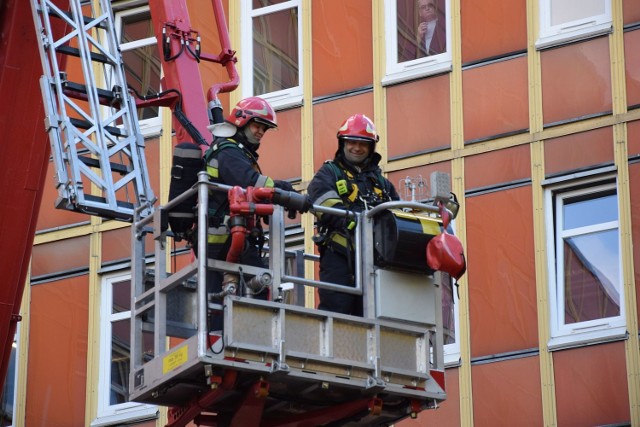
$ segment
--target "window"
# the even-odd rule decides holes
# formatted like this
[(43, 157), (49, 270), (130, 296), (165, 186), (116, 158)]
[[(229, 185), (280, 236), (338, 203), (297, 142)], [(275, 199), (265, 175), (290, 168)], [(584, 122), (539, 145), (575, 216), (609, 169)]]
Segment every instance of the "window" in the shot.
[(609, 32), (612, 25), (611, 0), (540, 0), (540, 33), (536, 45), (539, 49), (561, 43), (586, 38), (592, 36)]
[(260, 96), (269, 101), (275, 109), (300, 104), (302, 100), (302, 66), (301, 13), (300, 0), (242, 0), (241, 6), (242, 28), (243, 28), (241, 44), (242, 50), (242, 83), (243, 97)]
[(442, 273), (443, 280), (442, 293), (443, 337), (444, 347), (444, 359), (445, 365), (458, 365), (460, 361), (460, 345), (459, 340), (457, 340), (459, 328), (459, 301), (458, 288), (451, 277), (446, 273)]
[(386, 74), (382, 84), (389, 84), (450, 70), (451, 66), (451, 45), (450, 4), (449, 0), (385, 0), (385, 25), (387, 37), (386, 44)]
[[(91, 425), (100, 426), (151, 418), (155, 418), (158, 410), (155, 406), (137, 403), (128, 401), (128, 395), (130, 356), (130, 348), (131, 290), (130, 273), (122, 273), (104, 277), (102, 281), (100, 320), (101, 319), (99, 374), (98, 417)], [(153, 357), (153, 341), (151, 336), (145, 342), (144, 354), (149, 358)]]
[[(18, 354), (17, 350), (18, 334), (16, 331), (12, 345), (7, 373), (0, 400), (0, 427), (10, 427), (16, 425), (15, 418), (17, 383), (17, 360)], [(18, 325), (18, 330), (19, 332), (19, 323)]]
[[(116, 24), (124, 65), (127, 84), (142, 96), (160, 93), (161, 63), (156, 40), (148, 6), (143, 6), (116, 13)], [(138, 108), (138, 115), (141, 131), (145, 134), (156, 133), (160, 131), (161, 121), (158, 107)]]
[(625, 325), (617, 193), (615, 181), (611, 180), (607, 182), (583, 182), (568, 186), (560, 186), (546, 190), (547, 227), (548, 239), (551, 329), (550, 348), (566, 347), (626, 336)]

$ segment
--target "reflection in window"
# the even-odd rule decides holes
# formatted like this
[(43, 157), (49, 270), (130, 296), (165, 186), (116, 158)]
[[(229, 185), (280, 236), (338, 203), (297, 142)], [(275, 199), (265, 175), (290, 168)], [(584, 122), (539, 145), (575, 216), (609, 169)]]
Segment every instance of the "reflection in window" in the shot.
[(540, 28), (539, 37), (536, 46), (545, 47), (581, 39), (608, 32), (612, 29), (611, 0), (540, 0)]
[[(129, 274), (114, 275), (103, 280), (101, 322), (100, 376), (98, 418), (111, 421), (129, 421), (155, 414), (156, 408), (128, 401), (128, 396), (130, 365), (130, 319), (131, 283)], [(152, 331), (144, 334), (143, 347), (144, 360), (150, 360), (153, 356), (153, 340)]]
[[(155, 94), (160, 92), (161, 64), (156, 40), (148, 7), (144, 7), (126, 11), (118, 15), (120, 36), (120, 46), (122, 53), (127, 83), (130, 87), (142, 96)], [(158, 119), (159, 115), (159, 107), (138, 108), (138, 120)]]
[(398, 63), (440, 54), (446, 52), (446, 21), (444, 0), (397, 0), (397, 59)]
[(241, 24), (243, 29), (240, 52), (243, 54), (240, 62), (242, 66), (241, 74), (242, 78), (243, 97), (252, 96), (262, 96), (275, 108), (279, 108), (297, 105), (302, 101), (301, 16), (301, 0), (241, 0)]
[(253, 50), (254, 60), (253, 77), (254, 81), (253, 94), (259, 95), (295, 87), (299, 85), (298, 46), (298, 8), (289, 9), (253, 18)]
[(10, 427), (14, 425), (15, 404), (17, 381), (17, 333), (11, 347), (9, 363), (5, 381), (0, 399), (0, 427)]
[(550, 267), (552, 271), (550, 283), (554, 286), (549, 290), (554, 301), (552, 308), (552, 338), (573, 337), (569, 339), (588, 341), (598, 337), (593, 332), (598, 331), (600, 337), (606, 336), (606, 330), (624, 324), (619, 222), (618, 217), (618, 201), (615, 183), (598, 185), (579, 189), (559, 189), (554, 192), (549, 190), (547, 194), (548, 202), (554, 205), (554, 224), (549, 228), (555, 231), (553, 235), (554, 247), (550, 254)]
[(457, 322), (455, 310), (456, 299), (458, 298), (457, 292), (457, 288), (449, 274), (442, 272), (442, 290), (443, 334), (444, 338), (443, 340), (445, 345), (456, 343), (456, 324)]

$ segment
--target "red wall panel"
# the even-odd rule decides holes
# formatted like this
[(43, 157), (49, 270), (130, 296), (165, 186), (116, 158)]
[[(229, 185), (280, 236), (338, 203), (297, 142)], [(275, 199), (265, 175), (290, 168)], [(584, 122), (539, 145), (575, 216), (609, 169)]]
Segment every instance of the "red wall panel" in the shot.
[(301, 110), (298, 108), (289, 110), (277, 112), (278, 129), (268, 131), (263, 138), (259, 152), (259, 163), (263, 173), (275, 179), (299, 179), (301, 176)]
[(608, 36), (548, 50), (541, 52), (541, 69), (543, 114), (544, 124), (577, 118), (591, 114), (608, 112), (612, 110), (609, 44)]
[(622, 0), (623, 10), (623, 15), (624, 25), (633, 23), (640, 22), (640, 3), (636, 0)]
[(373, 80), (373, 51), (371, 47), (372, 33), (372, 3), (368, 0), (325, 0), (312, 2), (313, 97), (316, 97), (344, 91), (355, 88), (371, 85)]
[(466, 198), (467, 238), (467, 281), (469, 289), (471, 348), (472, 358), (538, 347), (536, 295), (532, 222), (531, 187), (527, 186)]
[(613, 133), (611, 128), (607, 127), (588, 131), (552, 139), (545, 141), (545, 174), (547, 175), (560, 173), (586, 167), (613, 162)]
[(528, 144), (468, 157), (465, 160), (465, 189), (470, 189), (486, 187), (530, 178), (531, 174), (530, 157), (530, 150)]
[(631, 106), (640, 104), (640, 49), (637, 48), (640, 44), (640, 29), (624, 33), (625, 74), (626, 78), (627, 105)]
[(629, 422), (630, 418), (624, 343), (618, 342), (553, 352), (558, 426), (581, 426), (610, 425)]
[(527, 129), (529, 125), (528, 107), (527, 64), (527, 57), (520, 57), (474, 68), (463, 71), (464, 137), (465, 141)]
[(636, 156), (640, 155), (640, 119), (632, 122), (628, 122), (627, 127), (628, 154), (629, 157)]
[(88, 268), (89, 263), (90, 243), (89, 236), (82, 236), (34, 246), (32, 252), (31, 275), (33, 277), (65, 271), (72, 269), (83, 268)]
[(26, 409), (25, 426), (83, 426), (85, 417), (88, 319), (88, 276), (81, 276), (31, 287), (31, 314), (29, 340), (29, 355), (27, 376)]
[(543, 426), (539, 357), (526, 357), (472, 366), (472, 386), (474, 411), (473, 415), (474, 425), (479, 426)]
[(640, 245), (640, 163), (634, 163), (629, 165), (630, 199), (631, 204), (632, 238), (634, 243), (633, 258), (635, 279), (636, 293), (637, 312), (640, 313), (640, 251), (638, 248)]
[(462, 52), (462, 59), (463, 63), (471, 62), (506, 54), (516, 51), (527, 49), (526, 1), (501, 0), (486, 0), (482, 2), (471, 0), (461, 0)]
[(407, 155), (412, 153), (445, 149), (450, 146), (451, 133), (450, 102), (450, 82), (449, 75), (440, 75), (403, 84), (392, 86), (387, 89), (388, 138), (389, 142), (388, 151), (389, 158)]

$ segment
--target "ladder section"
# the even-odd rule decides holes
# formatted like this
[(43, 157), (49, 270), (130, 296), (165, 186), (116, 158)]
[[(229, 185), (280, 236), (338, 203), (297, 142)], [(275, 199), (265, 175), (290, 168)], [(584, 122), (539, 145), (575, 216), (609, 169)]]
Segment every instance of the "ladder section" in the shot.
[[(144, 152), (144, 141), (141, 135), (134, 101), (128, 92), (122, 57), (120, 53), (109, 0), (84, 1), (80, 0), (31, 0), (35, 27), (37, 32), (43, 70), (41, 85), (46, 117), (45, 124), (51, 146), (58, 197), (55, 207), (119, 220), (132, 221), (135, 209), (141, 208), (141, 216), (147, 216), (152, 212), (155, 199), (150, 185)], [(62, 25), (52, 25), (54, 20), (63, 21)], [(63, 26), (65, 31), (53, 31)]]

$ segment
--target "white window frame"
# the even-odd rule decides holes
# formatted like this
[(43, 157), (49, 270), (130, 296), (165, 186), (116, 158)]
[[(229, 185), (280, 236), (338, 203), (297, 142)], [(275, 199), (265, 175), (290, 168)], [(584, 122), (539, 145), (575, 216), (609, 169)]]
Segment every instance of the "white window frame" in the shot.
[[(160, 135), (162, 128), (162, 107), (159, 107), (158, 116), (153, 118), (145, 119), (139, 119), (139, 127), (143, 135), (148, 136)], [(115, 27), (117, 34), (121, 33), (123, 22), (123, 18), (145, 13), (149, 13), (150, 9), (148, 5), (137, 7), (116, 12), (115, 15)], [(123, 52), (151, 45), (158, 45), (155, 37), (156, 36), (119, 44), (121, 52)]]
[(111, 373), (111, 344), (112, 340), (111, 323), (117, 321), (126, 319), (131, 317), (131, 312), (112, 313), (113, 299), (112, 284), (131, 279), (131, 272), (127, 271), (102, 276), (101, 284), (100, 329), (99, 368), (97, 418), (91, 423), (91, 427), (97, 427), (136, 421), (156, 417), (158, 413), (158, 407), (154, 405), (130, 402), (114, 405), (110, 405)]
[(298, 8), (298, 86), (290, 88), (258, 95), (269, 102), (274, 109), (282, 109), (302, 104), (303, 88), (303, 66), (302, 49), (303, 45), (302, 41), (303, 37), (302, 24), (302, 4), (301, 0), (289, 0), (282, 3), (272, 5), (253, 10), (252, 4), (252, 0), (241, 0), (240, 6), (241, 24), (242, 31), (241, 34), (241, 89), (243, 98), (253, 96), (253, 68), (254, 64), (253, 57), (253, 18), (289, 9)]
[(444, 355), (444, 361), (445, 367), (454, 366), (458, 366), (460, 363), (461, 354), (460, 347), (460, 320), (459, 309), (460, 301), (458, 298), (458, 286), (456, 286), (456, 281), (452, 278), (453, 305), (454, 311), (455, 342), (450, 344), (445, 344), (443, 349)]
[(410, 80), (426, 76), (450, 71), (452, 67), (451, 40), (451, 11), (450, 0), (445, 0), (445, 15), (447, 19), (446, 32), (446, 39), (447, 51), (441, 54), (426, 57), (400, 63), (397, 62), (397, 46), (398, 42), (397, 31), (397, 0), (384, 0), (386, 56), (386, 71), (385, 76), (382, 80), (383, 86)]
[[(13, 403), (11, 408), (12, 412), (11, 417), (12, 423), (6, 427), (12, 427), (17, 425), (16, 414), (17, 416), (17, 393), (19, 377), (18, 376), (18, 372), (20, 353), (19, 343), (20, 335), (20, 322), (18, 322), (12, 345), (12, 351), (15, 351), (14, 362), (14, 366), (13, 370), (8, 369), (6, 373), (6, 380), (4, 386), (9, 381), (9, 377), (12, 376), (13, 378), (13, 390), (9, 391), (12, 393), (12, 401)], [(5, 392), (4, 387), (0, 391), (0, 396)]]
[[(564, 298), (564, 265), (563, 246), (564, 238), (572, 234), (583, 235), (588, 232), (617, 229), (620, 234), (619, 220), (603, 223), (593, 226), (583, 227), (566, 232), (561, 231), (563, 200), (568, 197), (600, 193), (604, 191), (617, 190), (617, 183), (604, 182), (606, 177), (592, 177), (585, 180), (565, 182), (545, 188), (545, 217), (547, 238), (548, 282), (550, 321), (550, 340), (547, 347), (551, 350), (573, 347), (626, 338), (626, 328), (624, 294), (622, 275), (621, 241), (618, 248), (619, 258), (618, 262), (619, 278), (617, 285), (620, 298), (620, 314), (616, 316), (569, 324), (564, 324), (565, 303)], [(616, 176), (608, 175), (609, 181)]]
[[(586, 18), (578, 19), (555, 25), (551, 25), (552, 0), (540, 0), (539, 5), (540, 29), (538, 39), (535, 46), (539, 49), (587, 38), (611, 32), (612, 24), (611, 0), (602, 0), (604, 4), (605, 12), (599, 15), (591, 16)], [(584, 0), (571, 0), (578, 6)]]

